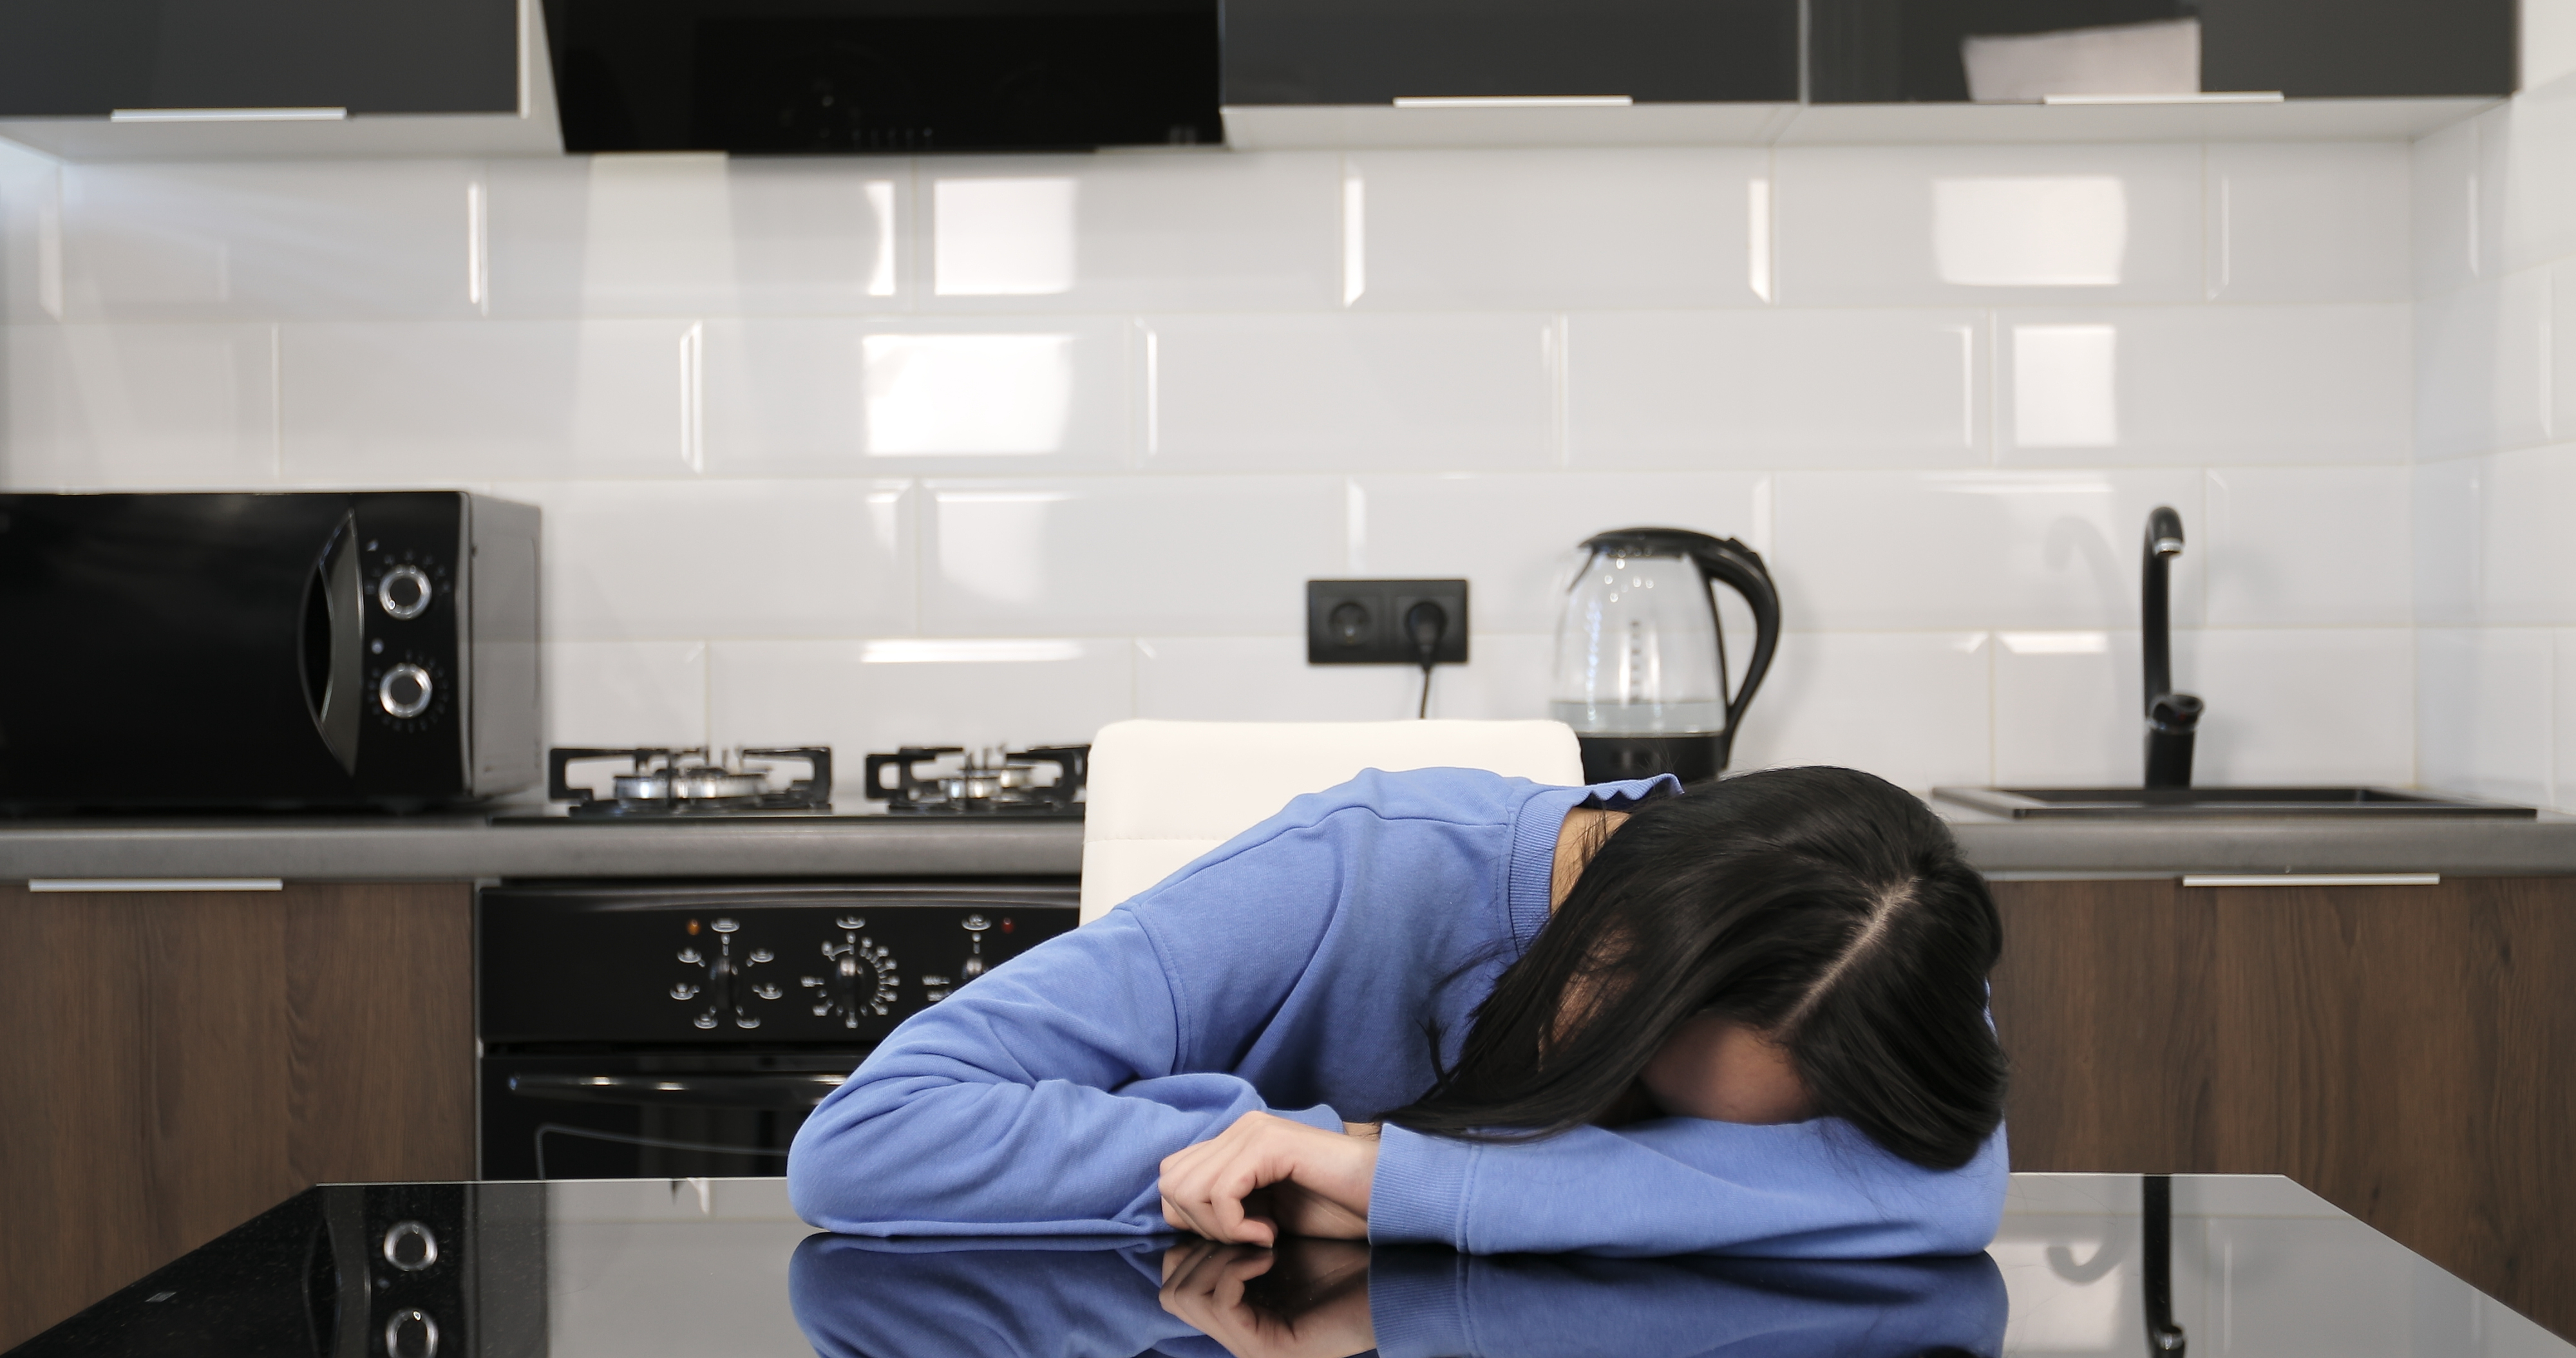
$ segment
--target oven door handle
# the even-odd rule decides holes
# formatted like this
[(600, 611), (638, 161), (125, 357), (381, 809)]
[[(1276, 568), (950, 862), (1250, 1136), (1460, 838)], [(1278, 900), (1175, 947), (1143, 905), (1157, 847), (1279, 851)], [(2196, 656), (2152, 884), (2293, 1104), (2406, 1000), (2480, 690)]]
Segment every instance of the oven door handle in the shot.
[(809, 1072), (728, 1075), (523, 1073), (510, 1076), (507, 1084), (513, 1093), (533, 1099), (581, 1103), (601, 1103), (637, 1106), (673, 1106), (797, 1110), (814, 1108), (848, 1078), (841, 1074)]

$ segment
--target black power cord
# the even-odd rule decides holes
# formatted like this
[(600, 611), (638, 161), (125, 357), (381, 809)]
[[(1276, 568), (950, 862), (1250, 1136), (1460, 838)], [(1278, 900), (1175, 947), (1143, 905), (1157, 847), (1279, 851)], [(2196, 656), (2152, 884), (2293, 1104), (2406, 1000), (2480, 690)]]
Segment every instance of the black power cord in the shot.
[(1417, 659), (1423, 671), (1423, 683), (1417, 709), (1417, 719), (1427, 719), (1427, 705), (1436, 658), (1448, 624), (1445, 610), (1436, 603), (1427, 600), (1415, 603), (1406, 613), (1405, 626), (1414, 646)]

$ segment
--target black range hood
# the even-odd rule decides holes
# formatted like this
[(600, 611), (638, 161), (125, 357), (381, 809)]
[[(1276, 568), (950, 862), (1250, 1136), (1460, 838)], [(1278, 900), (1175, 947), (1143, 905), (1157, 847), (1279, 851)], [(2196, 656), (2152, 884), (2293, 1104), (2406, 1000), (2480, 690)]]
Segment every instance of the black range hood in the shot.
[(1220, 144), (1218, 0), (544, 0), (565, 149), (569, 152), (718, 151), (749, 155), (1090, 150), (1104, 146)]

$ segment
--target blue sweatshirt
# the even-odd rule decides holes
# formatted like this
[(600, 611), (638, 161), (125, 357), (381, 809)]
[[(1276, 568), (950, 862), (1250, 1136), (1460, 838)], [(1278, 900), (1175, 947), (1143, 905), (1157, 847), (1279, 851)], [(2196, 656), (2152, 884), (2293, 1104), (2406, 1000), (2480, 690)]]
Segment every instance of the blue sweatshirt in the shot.
[[(791, 1148), (788, 1189), (800, 1215), (825, 1230), (878, 1236), (1160, 1234), (1159, 1160), (1260, 1109), (1331, 1131), (1413, 1101), (1435, 1082), (1431, 1034), (1453, 1060), (1477, 1005), (1547, 922), (1554, 847), (1565, 813), (1587, 803), (1615, 808), (1675, 790), (1670, 779), (1562, 789), (1465, 769), (1364, 774), (1288, 807), (1090, 924), (1024, 953), (899, 1026), (809, 1118)], [(1981, 1251), (1999, 1225), (2008, 1171), (2002, 1130), (1960, 1171), (1928, 1171), (1889, 1154), (1836, 1118), (1767, 1127), (1670, 1117), (1522, 1143), (1469, 1142), (1384, 1127), (1368, 1219), (1371, 1241), (1433, 1243), (1472, 1253), (1585, 1251), (1639, 1255), (1721, 1251), (1789, 1257), (1884, 1257)]]

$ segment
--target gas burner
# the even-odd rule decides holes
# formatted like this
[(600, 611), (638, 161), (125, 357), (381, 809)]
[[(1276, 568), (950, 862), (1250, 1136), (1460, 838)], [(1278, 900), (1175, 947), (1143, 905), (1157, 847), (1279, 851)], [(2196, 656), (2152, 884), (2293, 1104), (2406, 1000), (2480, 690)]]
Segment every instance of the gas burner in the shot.
[[(706, 747), (679, 749), (655, 747), (613, 749), (557, 747), (549, 751), (549, 798), (571, 804), (569, 814), (582, 817), (632, 817), (713, 816), (750, 813), (829, 811), (832, 782), (831, 754), (827, 747), (740, 748), (731, 764), (712, 762)], [(567, 775), (571, 763), (599, 759), (626, 759), (631, 769), (614, 777), (610, 797), (600, 798), (594, 788), (570, 786)], [(780, 790), (753, 764), (779, 759), (804, 761), (808, 774)]]
[[(1012, 753), (998, 748), (970, 755), (961, 747), (905, 747), (893, 754), (867, 754), (864, 783), (867, 798), (885, 801), (890, 814), (944, 815), (1080, 816), (1083, 808), (1076, 798), (1087, 777), (1088, 745), (1033, 748)], [(1058, 776), (1050, 783), (1039, 784), (1035, 776), (1040, 766), (1054, 766)], [(936, 768), (951, 756), (964, 756), (954, 768)]]

